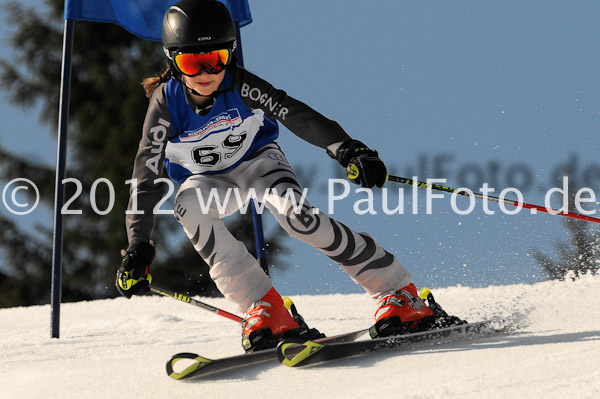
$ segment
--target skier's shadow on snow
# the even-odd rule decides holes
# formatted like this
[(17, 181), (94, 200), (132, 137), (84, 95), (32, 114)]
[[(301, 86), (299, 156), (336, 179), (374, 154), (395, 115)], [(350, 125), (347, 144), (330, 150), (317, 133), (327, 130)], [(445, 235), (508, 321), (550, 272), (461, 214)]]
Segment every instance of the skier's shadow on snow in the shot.
[(586, 331), (588, 332), (569, 333), (541, 336), (526, 336), (527, 332), (488, 337), (478, 338), (466, 341), (462, 340), (447, 343), (431, 345), (423, 345), (413, 348), (408, 348), (399, 350), (395, 349), (387, 349), (365, 354), (359, 357), (341, 359), (321, 364), (316, 364), (306, 368), (348, 367), (366, 367), (373, 366), (382, 361), (390, 358), (416, 354), (423, 355), (430, 353), (437, 354), (448, 352), (460, 352), (485, 349), (502, 349), (516, 347), (533, 346), (551, 344), (569, 343), (583, 341), (600, 341), (600, 331)]
[(583, 341), (593, 341), (600, 340), (600, 331), (588, 331), (584, 332), (568, 333), (541, 336), (537, 335), (533, 337), (526, 332), (509, 334), (505, 335), (486, 338), (476, 339), (469, 341), (456, 342), (445, 345), (440, 345), (440, 351), (461, 351), (498, 348), (501, 349), (505, 348), (544, 345), (548, 344), (569, 343)]
[(195, 383), (229, 383), (237, 380), (246, 382), (254, 380), (258, 380), (262, 377), (258, 375), (277, 367), (284, 367), (276, 359), (272, 362), (268, 362), (261, 364), (257, 364), (247, 368), (241, 368), (238, 370), (230, 370), (223, 373), (216, 373), (213, 375), (207, 375), (197, 378), (192, 378), (187, 380), (183, 380), (183, 382), (192, 384)]

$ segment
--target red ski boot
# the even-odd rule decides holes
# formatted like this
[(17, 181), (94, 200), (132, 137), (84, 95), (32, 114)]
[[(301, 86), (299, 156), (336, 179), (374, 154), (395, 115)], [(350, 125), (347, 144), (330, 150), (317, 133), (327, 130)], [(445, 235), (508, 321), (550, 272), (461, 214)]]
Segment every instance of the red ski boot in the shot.
[(407, 286), (397, 291), (389, 292), (379, 298), (378, 303), (378, 309), (375, 314), (376, 323), (371, 329), (370, 333), (373, 338), (410, 333), (429, 329), (435, 318), (434, 313), (424, 302), (419, 296), (415, 285), (412, 283)]
[(246, 310), (242, 323), (242, 345), (246, 351), (255, 351), (275, 347), (280, 339), (285, 335), (292, 333), (300, 333), (300, 325), (294, 318), (286, 308), (282, 299), (278, 292), (272, 287), (269, 292), (257, 302), (252, 303), (250, 307)]

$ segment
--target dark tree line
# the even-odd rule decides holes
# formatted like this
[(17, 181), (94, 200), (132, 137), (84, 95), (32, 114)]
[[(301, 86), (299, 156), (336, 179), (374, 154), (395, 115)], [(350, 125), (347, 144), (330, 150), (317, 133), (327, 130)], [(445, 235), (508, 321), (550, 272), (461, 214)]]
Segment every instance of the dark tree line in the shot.
[[(548, 279), (564, 280), (568, 278), (575, 279), (585, 274), (596, 274), (600, 268), (600, 230), (593, 230), (593, 226), (588, 222), (574, 219), (566, 219), (564, 223), (569, 236), (555, 242), (556, 256), (550, 256), (539, 251), (533, 253), (534, 258), (542, 268)], [(570, 185), (569, 212), (578, 212), (575, 203), (575, 194), (581, 187), (571, 180)]]

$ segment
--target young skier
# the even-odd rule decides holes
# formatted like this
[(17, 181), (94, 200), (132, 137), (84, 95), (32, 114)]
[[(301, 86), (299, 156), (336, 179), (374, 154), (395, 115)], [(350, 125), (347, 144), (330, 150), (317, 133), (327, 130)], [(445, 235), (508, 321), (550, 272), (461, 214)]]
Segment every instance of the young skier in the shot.
[[(350, 178), (364, 187), (382, 186), (387, 178), (386, 168), (376, 152), (350, 136), (336, 123), (236, 64), (236, 27), (226, 7), (216, 0), (181, 0), (165, 12), (162, 29), (162, 43), (170, 66), (160, 77), (145, 79), (144, 86), (150, 101), (134, 166), (133, 179), (137, 179), (137, 188), (131, 192), (130, 209), (135, 201), (142, 214), (128, 214), (126, 220), (129, 244), (117, 274), (116, 283), (119, 292), (127, 298), (148, 291), (147, 273), (156, 251), (151, 237), (155, 219), (152, 211), (162, 196), (162, 187), (155, 183), (165, 168), (170, 178), (180, 185), (175, 201), (175, 215), (197, 251), (210, 267), (210, 275), (223, 295), (245, 312), (242, 325), (243, 345), (247, 351), (275, 346), (278, 339), (305, 333), (306, 325), (294, 319), (258, 262), (226, 228), (222, 218), (238, 211), (239, 206), (233, 199), (226, 203), (225, 212), (212, 202), (207, 212), (200, 208), (199, 195), (206, 199), (213, 192), (223, 199), (229, 189), (238, 189), (243, 199), (252, 188), (288, 234), (318, 249), (338, 264), (378, 302), (375, 320), (381, 336), (426, 329), (435, 316), (419, 297), (411, 275), (394, 256), (382, 248), (366, 233), (358, 233), (321, 212), (316, 213), (307, 201), (301, 202), (302, 190), (290, 165), (276, 142), (279, 122), (302, 139), (323, 149), (345, 167)], [(301, 211), (295, 212), (291, 203), (284, 209), (278, 209), (288, 189), (292, 190), (296, 204), (302, 204)]]

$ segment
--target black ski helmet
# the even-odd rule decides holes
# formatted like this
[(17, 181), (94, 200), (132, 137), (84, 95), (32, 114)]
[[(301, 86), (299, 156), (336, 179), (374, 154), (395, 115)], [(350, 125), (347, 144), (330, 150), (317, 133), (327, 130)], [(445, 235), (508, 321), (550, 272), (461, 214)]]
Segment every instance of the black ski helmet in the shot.
[(166, 53), (171, 59), (171, 52), (183, 49), (189, 49), (193, 51), (208, 51), (223, 48), (235, 49), (236, 41), (236, 29), (233, 19), (226, 6), (221, 2), (214, 0), (181, 0), (169, 8), (164, 15), (162, 27), (162, 42)]

